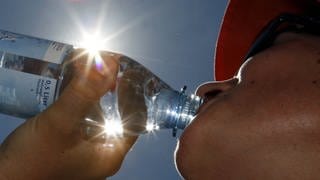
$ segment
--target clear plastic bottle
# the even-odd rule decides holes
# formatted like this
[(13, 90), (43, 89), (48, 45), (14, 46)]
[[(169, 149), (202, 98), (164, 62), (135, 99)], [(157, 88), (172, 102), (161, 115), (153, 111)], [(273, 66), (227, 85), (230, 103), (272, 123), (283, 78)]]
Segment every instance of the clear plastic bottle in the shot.
[[(93, 113), (89, 114), (84, 121), (86, 125), (85, 132), (89, 137), (103, 133), (102, 137), (109, 136), (135, 135), (151, 131), (161, 129), (173, 129), (173, 135), (176, 134), (177, 129), (184, 129), (191, 121), (201, 103), (201, 99), (193, 95), (189, 96), (185, 94), (185, 87), (180, 91), (176, 91), (143, 66), (132, 59), (123, 55), (119, 61), (120, 67), (116, 89), (105, 94), (100, 100), (100, 104), (93, 108)], [(68, 60), (68, 55), (74, 50), (73, 46), (57, 42), (32, 37), (0, 30), (0, 112), (24, 118), (31, 117), (47, 108), (59, 96), (61, 89), (68, 81), (72, 75), (70, 68), (63, 68), (63, 63)]]

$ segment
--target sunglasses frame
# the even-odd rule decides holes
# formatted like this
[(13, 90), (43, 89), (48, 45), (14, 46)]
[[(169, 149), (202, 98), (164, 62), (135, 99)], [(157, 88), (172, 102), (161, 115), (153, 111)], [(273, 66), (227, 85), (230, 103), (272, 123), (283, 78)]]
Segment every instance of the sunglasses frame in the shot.
[(320, 17), (316, 16), (297, 15), (293, 14), (282, 14), (277, 17), (271, 21), (269, 23), (262, 31), (256, 39), (249, 50), (244, 59), (244, 61), (256, 54), (269, 47), (270, 47), (278, 35), (284, 32), (288, 32), (305, 33), (316, 35), (320, 35)]

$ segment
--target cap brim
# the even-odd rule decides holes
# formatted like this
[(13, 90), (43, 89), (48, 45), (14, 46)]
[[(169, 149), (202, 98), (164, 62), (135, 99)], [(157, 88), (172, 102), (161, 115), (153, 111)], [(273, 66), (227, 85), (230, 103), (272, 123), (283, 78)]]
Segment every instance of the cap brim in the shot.
[(224, 80), (233, 77), (243, 61), (246, 54), (252, 44), (260, 32), (268, 23), (270, 21), (282, 13), (301, 13), (306, 7), (306, 0), (267, 0), (263, 1), (249, 0), (230, 0), (225, 14), (217, 43), (214, 67), (215, 67), (215, 80)]

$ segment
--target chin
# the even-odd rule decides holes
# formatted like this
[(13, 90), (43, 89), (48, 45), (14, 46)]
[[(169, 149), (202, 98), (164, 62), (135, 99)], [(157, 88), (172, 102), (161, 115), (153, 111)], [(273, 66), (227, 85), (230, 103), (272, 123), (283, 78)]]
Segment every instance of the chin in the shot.
[(183, 161), (186, 159), (183, 157), (187, 157), (185, 155), (185, 153), (182, 147), (180, 147), (182, 142), (178, 141), (175, 152), (175, 165), (177, 170), (181, 177), (185, 178), (183, 179), (188, 179), (185, 177), (186, 167), (184, 165), (187, 163)]
[(203, 157), (204, 153), (200, 153), (203, 152), (203, 146), (202, 141), (199, 141), (199, 139), (203, 139), (202, 131), (200, 131), (199, 127), (203, 127), (197, 125), (196, 121), (194, 121), (193, 124), (189, 125), (184, 131), (180, 137), (175, 151), (175, 162), (176, 168), (184, 179), (203, 179), (199, 176), (202, 176), (203, 171), (199, 168), (204, 165), (203, 164)]
[(184, 133), (180, 138), (180, 139), (177, 144), (175, 152), (175, 164), (176, 168), (181, 176), (185, 179), (193, 179), (195, 178), (191, 178), (190, 174), (192, 174), (193, 170), (195, 169), (191, 167), (194, 163), (192, 159), (193, 156), (189, 145), (185, 139), (186, 137), (186, 133)]

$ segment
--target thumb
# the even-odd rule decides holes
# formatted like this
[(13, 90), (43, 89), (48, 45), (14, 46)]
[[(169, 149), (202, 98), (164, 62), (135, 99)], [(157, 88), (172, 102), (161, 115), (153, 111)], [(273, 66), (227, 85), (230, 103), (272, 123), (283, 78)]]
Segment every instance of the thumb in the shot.
[[(67, 134), (72, 133), (77, 127), (78, 129), (80, 123), (98, 102), (101, 97), (108, 91), (115, 87), (118, 69), (118, 60), (120, 55), (107, 52), (101, 52), (94, 57), (91, 56), (83, 50), (77, 50), (71, 55), (72, 69), (72, 77), (70, 82), (63, 91), (61, 95), (56, 102), (40, 115), (42, 120), (45, 119), (52, 126)], [(95, 57), (96, 62), (92, 62)]]

